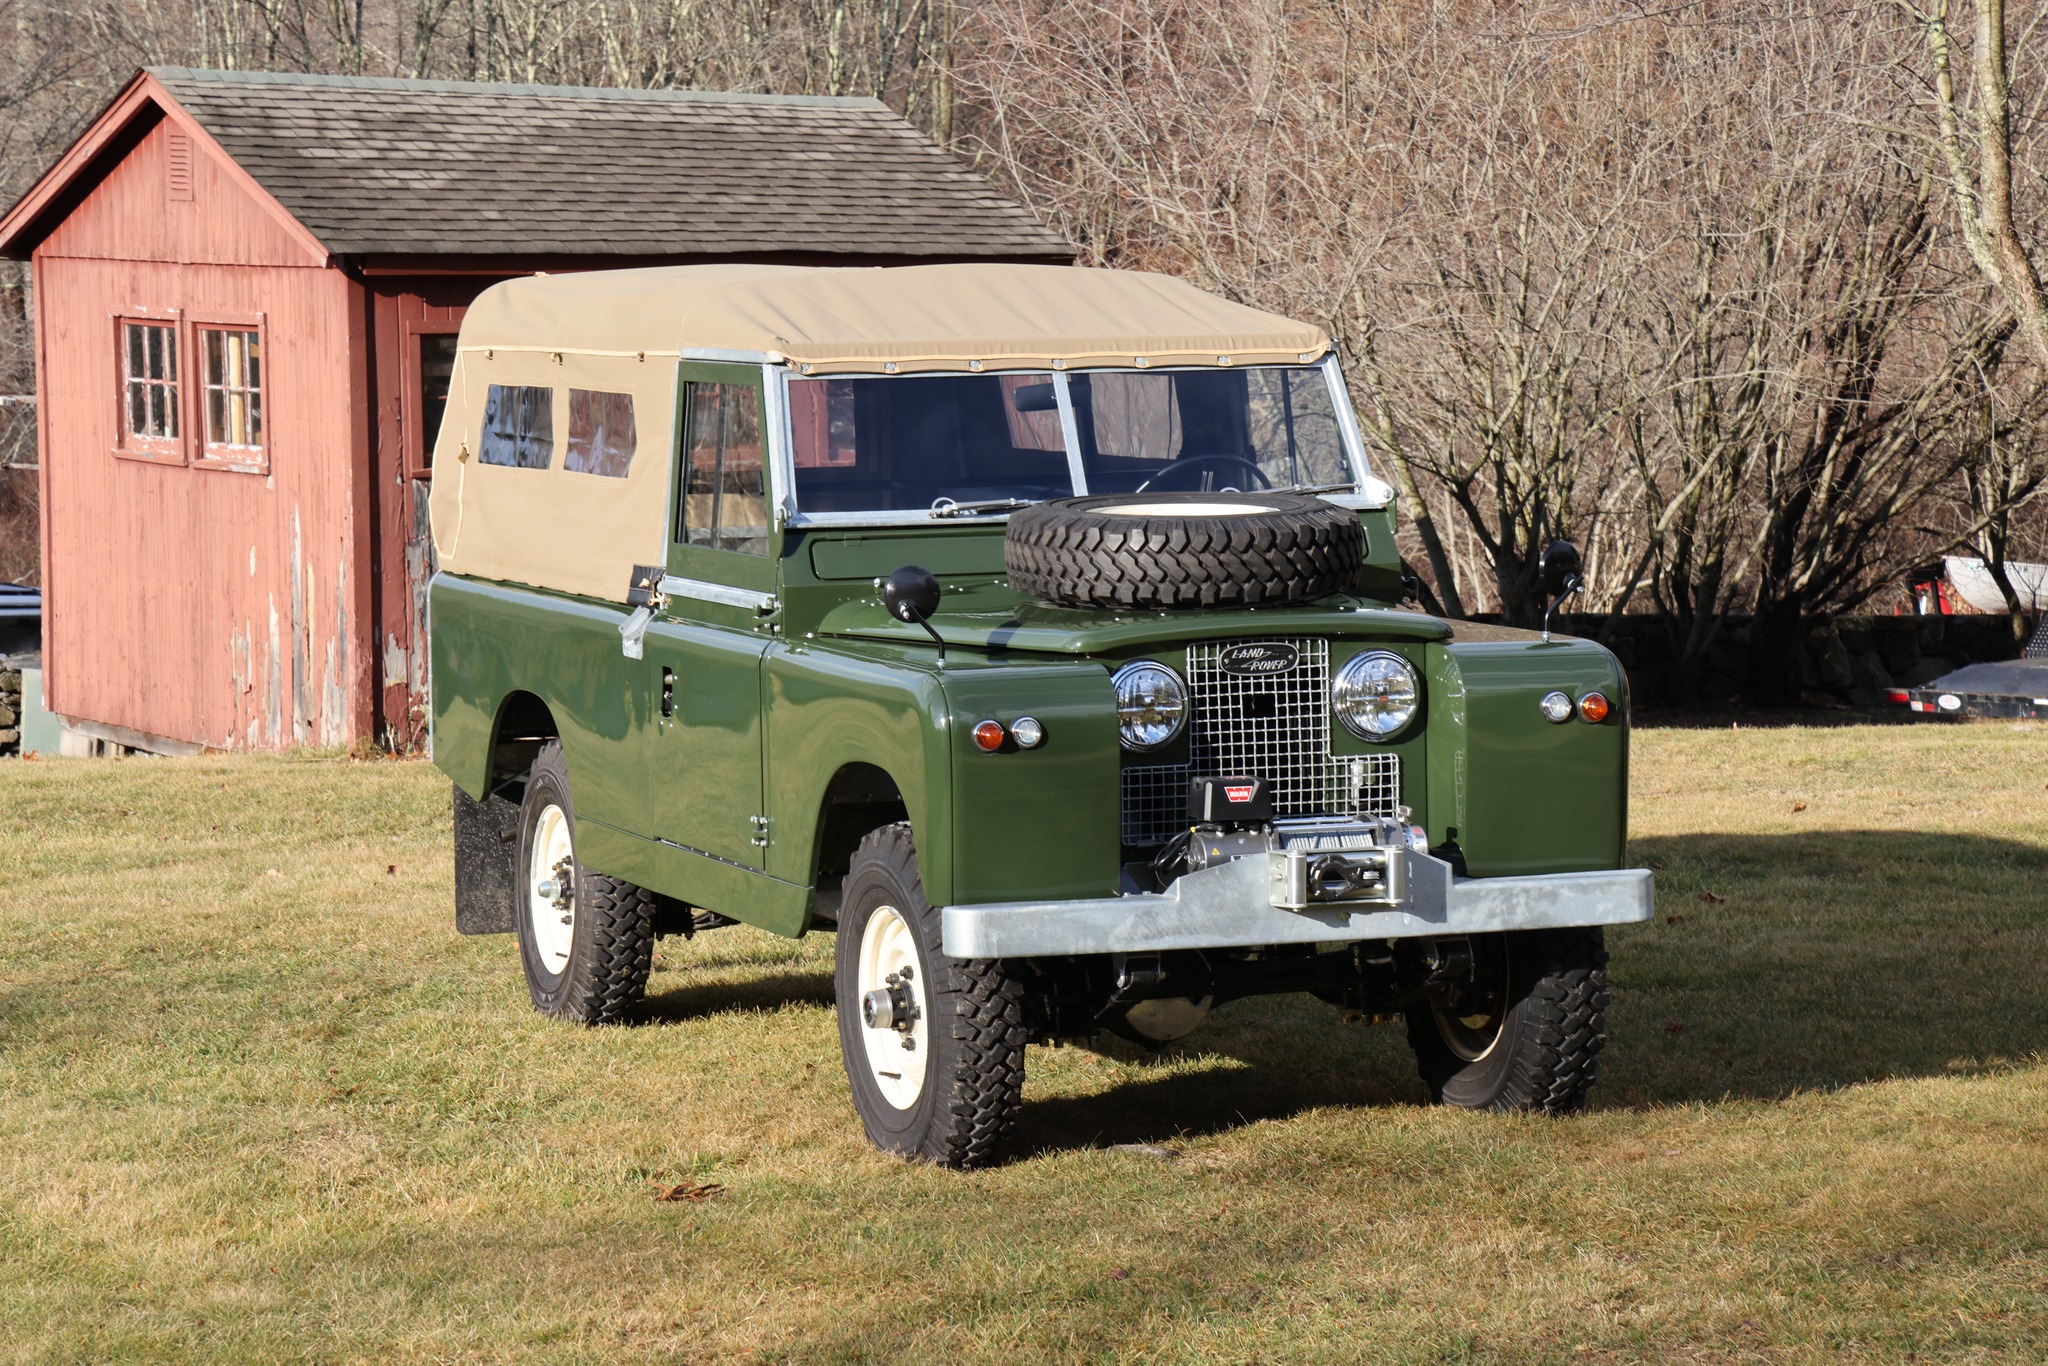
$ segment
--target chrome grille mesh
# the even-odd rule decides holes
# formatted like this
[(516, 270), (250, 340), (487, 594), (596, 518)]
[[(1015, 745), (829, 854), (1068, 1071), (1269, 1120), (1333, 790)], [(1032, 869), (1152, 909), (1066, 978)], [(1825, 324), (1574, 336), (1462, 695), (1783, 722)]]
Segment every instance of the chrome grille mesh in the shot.
[(1350, 814), (1371, 817), (1392, 816), (1400, 798), (1399, 757), (1388, 753), (1343, 758), (1330, 755), (1329, 650), (1325, 640), (1292, 639), (1268, 643), (1292, 646), (1299, 658), (1294, 668), (1282, 674), (1244, 675), (1225, 672), (1218, 663), (1225, 647), (1260, 642), (1206, 642), (1189, 647), (1186, 673), (1193, 711), (1189, 725), (1190, 763), (1126, 765), (1122, 771), (1122, 839), (1127, 846), (1158, 846), (1185, 826), (1188, 785), (1191, 777), (1252, 773), (1270, 781), (1277, 815)]

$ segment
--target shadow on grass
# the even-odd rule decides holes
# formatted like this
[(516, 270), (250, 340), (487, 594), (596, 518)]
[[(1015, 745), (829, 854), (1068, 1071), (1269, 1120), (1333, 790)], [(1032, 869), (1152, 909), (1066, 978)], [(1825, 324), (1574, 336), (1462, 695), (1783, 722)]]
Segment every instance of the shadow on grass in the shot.
[[(2048, 959), (2048, 847), (1942, 832), (1853, 831), (1784, 835), (1698, 835), (1637, 840), (1630, 858), (1658, 871), (1658, 914), (1650, 923), (1610, 929), (1611, 1034), (1591, 1108), (1609, 1110), (1728, 1100), (1775, 1101), (1797, 1093), (1900, 1078), (1971, 1075), (2005, 1068), (2048, 1050), (2038, 966)], [(1209, 1134), (1319, 1108), (1420, 1103), (1422, 1095), (1399, 1024), (1370, 1029), (1344, 1026), (1338, 1012), (1305, 996), (1233, 1002), (1162, 1060), (1195, 1058), (1087, 1095), (1030, 1098), (1013, 1152), (1025, 1153)], [(832, 1002), (831, 974), (819, 970), (679, 988), (649, 1000), (647, 1018), (663, 1022)], [(1140, 1056), (1115, 1043), (1109, 1052)]]
[[(645, 1025), (673, 1024), (738, 1013), (773, 1012), (789, 1006), (832, 1005), (833, 983), (830, 972), (783, 972), (742, 981), (707, 981), (649, 993), (632, 1022)], [(668, 981), (695, 975), (687, 967), (666, 975)]]

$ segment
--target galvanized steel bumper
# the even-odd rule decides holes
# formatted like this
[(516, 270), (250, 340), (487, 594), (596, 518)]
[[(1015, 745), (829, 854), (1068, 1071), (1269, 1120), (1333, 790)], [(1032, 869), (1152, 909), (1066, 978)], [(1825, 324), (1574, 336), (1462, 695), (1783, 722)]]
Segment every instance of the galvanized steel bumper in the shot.
[(1397, 906), (1361, 902), (1329, 903), (1296, 910), (1276, 905), (1268, 860), (1251, 856), (1178, 878), (1164, 893), (1075, 900), (948, 906), (942, 912), (943, 951), (956, 958), (1056, 956), (1441, 936), (1645, 921), (1653, 914), (1652, 873), (1642, 869), (1488, 878), (1457, 877), (1447, 863), (1426, 854), (1409, 853), (1404, 896)]

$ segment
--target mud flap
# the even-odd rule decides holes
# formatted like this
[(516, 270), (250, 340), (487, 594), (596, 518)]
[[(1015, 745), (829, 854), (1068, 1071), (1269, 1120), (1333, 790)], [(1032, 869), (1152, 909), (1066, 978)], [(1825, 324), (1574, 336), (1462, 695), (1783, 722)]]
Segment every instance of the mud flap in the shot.
[(469, 797), (459, 786), (453, 786), (456, 929), (463, 935), (511, 933), (515, 930), (517, 891), (516, 869), (519, 805), (493, 793), (481, 801)]

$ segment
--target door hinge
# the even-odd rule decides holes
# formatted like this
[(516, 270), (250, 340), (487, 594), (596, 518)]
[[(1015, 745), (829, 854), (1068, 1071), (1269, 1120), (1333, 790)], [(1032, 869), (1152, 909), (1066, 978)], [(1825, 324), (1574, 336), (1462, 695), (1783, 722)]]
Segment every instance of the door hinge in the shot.
[(754, 831), (750, 842), (754, 847), (765, 848), (770, 844), (770, 818), (764, 815), (752, 815), (749, 820)]

